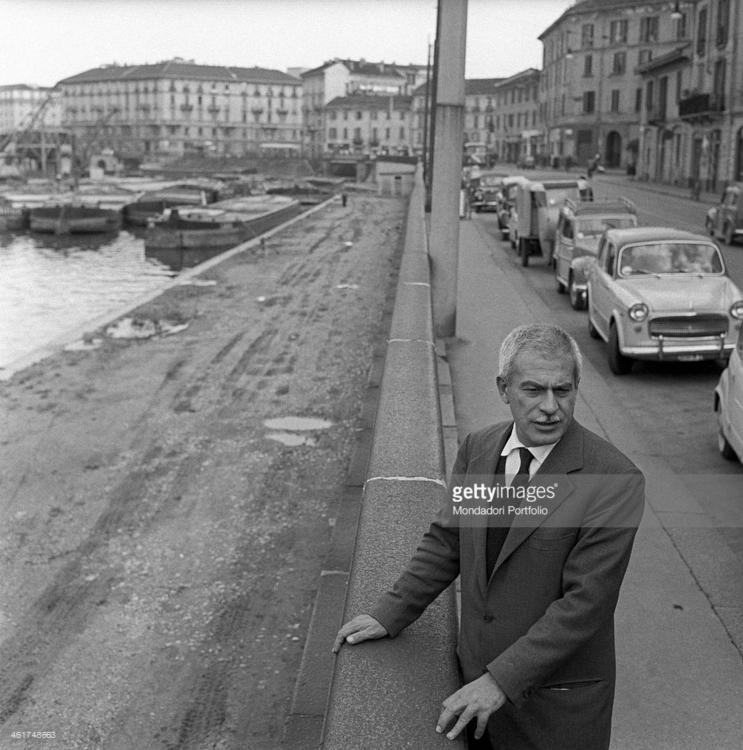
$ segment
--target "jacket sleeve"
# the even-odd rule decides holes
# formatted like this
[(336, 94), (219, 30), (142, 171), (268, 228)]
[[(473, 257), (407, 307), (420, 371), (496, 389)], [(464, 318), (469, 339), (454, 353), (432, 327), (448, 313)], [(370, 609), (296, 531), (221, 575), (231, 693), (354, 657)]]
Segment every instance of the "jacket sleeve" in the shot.
[(518, 706), (565, 661), (592, 638), (614, 613), (624, 575), (628, 565), (635, 536), (644, 507), (644, 479), (637, 469), (624, 483), (609, 483), (614, 489), (596, 499), (583, 522), (576, 541), (565, 562), (562, 575), (563, 595), (549, 605), (544, 614), (526, 633), (486, 666), (514, 706)]
[[(430, 603), (457, 578), (460, 568), (460, 550), (459, 529), (450, 523), (450, 516), (444, 507), (438, 513), (407, 566), (392, 588), (381, 596), (369, 613), (373, 617), (383, 625), (391, 637), (395, 636), (419, 617)], [(449, 484), (449, 490), (466, 473), (470, 440), (469, 434), (460, 446)], [(447, 504), (449, 495), (447, 491)]]

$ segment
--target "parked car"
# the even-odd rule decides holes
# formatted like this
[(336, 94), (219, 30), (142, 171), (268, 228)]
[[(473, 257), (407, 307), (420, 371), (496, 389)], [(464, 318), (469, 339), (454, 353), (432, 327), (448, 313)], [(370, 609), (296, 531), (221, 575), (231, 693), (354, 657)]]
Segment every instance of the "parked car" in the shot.
[(501, 190), (503, 180), (505, 176), (503, 173), (481, 173), (479, 176), (470, 182), (470, 205), (475, 212), (488, 211), (497, 211), (498, 207), (498, 197)]
[(714, 398), (714, 406), (717, 417), (717, 425), (718, 447), (721, 454), (728, 460), (740, 460), (743, 455), (743, 331), (740, 331), (735, 349), (731, 356), (727, 367), (722, 373), (716, 388)]
[(663, 227), (637, 227), (607, 230), (600, 240), (597, 261), (590, 269), (588, 279), (588, 327), (590, 336), (605, 340), (608, 345), (608, 360), (611, 371), (618, 375), (629, 373), (635, 360), (682, 361), (716, 360), (725, 363), (733, 350), (743, 316), (743, 293), (728, 276), (719, 246), (705, 236)]
[[(536, 181), (527, 181), (519, 184), (516, 202), (518, 243), (517, 247), (524, 267), (528, 265), (530, 255), (542, 255), (550, 264), (552, 260), (555, 233), (559, 212), (566, 198), (572, 198), (576, 200), (592, 200), (593, 195), (592, 190), (587, 180), (581, 177), (576, 179), (563, 179)], [(513, 239), (509, 236), (513, 245)]]
[(706, 230), (714, 237), (723, 239), (727, 245), (733, 245), (737, 237), (743, 236), (743, 183), (733, 183), (724, 190), (719, 204), (708, 211), (705, 222)]
[(563, 293), (568, 291), (571, 304), (575, 310), (583, 310), (586, 305), (587, 274), (597, 255), (599, 240), (603, 232), (609, 228), (622, 228), (638, 226), (636, 206), (627, 199), (592, 201), (577, 201), (567, 198), (559, 216), (555, 237), (554, 260), (558, 292)]

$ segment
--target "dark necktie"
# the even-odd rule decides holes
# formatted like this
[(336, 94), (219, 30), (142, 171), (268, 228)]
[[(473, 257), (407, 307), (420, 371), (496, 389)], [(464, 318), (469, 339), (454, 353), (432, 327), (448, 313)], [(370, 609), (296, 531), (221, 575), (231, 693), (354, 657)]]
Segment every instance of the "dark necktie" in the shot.
[[(498, 520), (496, 526), (488, 526), (486, 546), (486, 576), (488, 580), (492, 573), (499, 554), (507, 536), (513, 519), (511, 515), (497, 516)], [(528, 448), (521, 446), (519, 449), (520, 464), (517, 474), (512, 478), (511, 486), (526, 486), (529, 481), (529, 469), (533, 456)], [(496, 469), (496, 477), (499, 481), (505, 476), (505, 470), (506, 456), (501, 456)], [(501, 502), (507, 508), (509, 504), (513, 504), (508, 498)]]

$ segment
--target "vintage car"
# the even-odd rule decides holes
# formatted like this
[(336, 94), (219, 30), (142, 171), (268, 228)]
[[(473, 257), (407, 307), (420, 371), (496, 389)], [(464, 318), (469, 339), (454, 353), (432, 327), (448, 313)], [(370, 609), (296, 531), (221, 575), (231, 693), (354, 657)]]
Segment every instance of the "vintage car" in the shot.
[(723, 239), (727, 245), (732, 245), (737, 238), (743, 236), (743, 183), (733, 183), (725, 188), (719, 204), (708, 211), (705, 222), (706, 230), (714, 237)]
[(606, 229), (638, 226), (637, 212), (634, 204), (626, 199), (591, 201), (577, 201), (567, 198), (559, 216), (555, 237), (554, 260), (558, 293), (564, 293), (567, 289), (572, 307), (577, 310), (585, 309), (586, 302), (586, 284), (588, 271), (595, 261), (600, 237)]
[(714, 406), (717, 418), (718, 448), (723, 457), (730, 460), (741, 459), (743, 455), (743, 331), (739, 332), (736, 348), (730, 358), (727, 368), (722, 373), (714, 393)]
[(743, 317), (743, 293), (728, 276), (719, 246), (705, 236), (665, 227), (637, 227), (606, 230), (599, 243), (598, 256), (588, 275), (588, 334), (608, 342), (608, 361), (611, 371), (618, 375), (629, 373), (635, 360), (680, 361), (716, 360), (722, 364), (726, 362), (734, 348)]
[(583, 178), (571, 179), (547, 179), (539, 181), (528, 180), (519, 184), (516, 202), (517, 222), (512, 222), (511, 226), (516, 226), (518, 236), (517, 241), (510, 235), (511, 244), (517, 246), (523, 266), (528, 266), (530, 255), (542, 255), (551, 265), (558, 216), (566, 198), (585, 201), (592, 200), (593, 194), (589, 182)]
[(502, 182), (505, 176), (503, 173), (481, 173), (479, 176), (470, 181), (470, 206), (475, 212), (488, 211), (497, 211), (498, 207), (498, 201), (502, 186)]

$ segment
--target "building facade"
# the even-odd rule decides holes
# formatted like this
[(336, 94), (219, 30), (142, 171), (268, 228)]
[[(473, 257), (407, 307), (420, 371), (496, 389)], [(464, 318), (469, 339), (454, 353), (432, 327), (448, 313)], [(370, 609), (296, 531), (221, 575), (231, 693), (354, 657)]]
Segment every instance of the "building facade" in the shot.
[(688, 23), (686, 27), (671, 16), (677, 3), (666, 0), (582, 0), (567, 10), (539, 37), (543, 44), (543, 71), (541, 89), (542, 112), (548, 152), (551, 158), (583, 166), (598, 153), (606, 166), (635, 168), (639, 155), (644, 83), (641, 71), (647, 63), (670, 54), (690, 32)]
[(743, 9), (737, 0), (581, 0), (563, 13), (539, 38), (543, 41), (544, 66), (541, 89), (541, 106), (548, 151), (553, 158), (583, 165), (597, 153), (607, 167), (622, 167), (641, 178), (686, 185), (698, 182), (711, 191), (730, 181), (743, 179)]
[(360, 93), (345, 97), (338, 97), (329, 102), (325, 108), (327, 128), (323, 150), (327, 154), (362, 154), (366, 156), (387, 155), (409, 155), (412, 151), (412, 137), (410, 123), (412, 119), (411, 104), (413, 96), (395, 95), (384, 96)]
[(59, 104), (59, 96), (54, 88), (19, 84), (0, 86), (0, 134), (10, 134), (18, 130), (30, 127), (37, 128), (59, 128), (61, 121), (61, 110)]
[(329, 124), (325, 107), (333, 100), (362, 94), (382, 96), (409, 96), (417, 86), (425, 80), (426, 66), (379, 63), (371, 63), (362, 59), (358, 61), (335, 59), (302, 74), (303, 90), (303, 112), (305, 132), (305, 147), (307, 155), (318, 158), (326, 155), (330, 141), (327, 137)]
[(135, 66), (111, 65), (93, 69), (60, 81), (63, 126), (74, 132), (78, 145), (78, 157), (84, 161), (90, 153), (108, 148), (125, 157), (177, 156), (196, 153), (226, 156), (241, 156), (269, 150), (285, 153), (300, 153), (302, 140), (302, 80), (276, 70), (198, 65), (189, 61), (176, 59), (159, 63)]
[(505, 162), (522, 163), (529, 159), (536, 163), (544, 153), (544, 142), (539, 95), (540, 79), (540, 70), (530, 68), (498, 82), (494, 88), (494, 113), (490, 117), (492, 128), (491, 136), (495, 153), (498, 159)]

